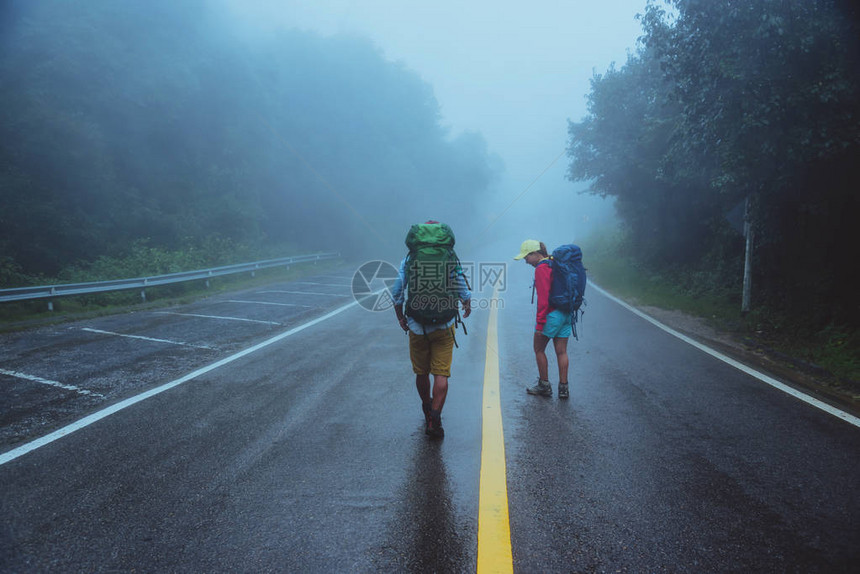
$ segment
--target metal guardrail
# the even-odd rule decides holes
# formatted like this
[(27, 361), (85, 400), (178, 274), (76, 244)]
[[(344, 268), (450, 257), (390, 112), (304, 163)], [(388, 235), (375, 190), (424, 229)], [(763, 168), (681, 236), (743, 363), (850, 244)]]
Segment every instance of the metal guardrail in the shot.
[[(140, 288), (142, 297), (145, 301), (145, 288), (194, 280), (202, 280), (225, 275), (239, 273), (280, 266), (331, 259), (339, 257), (339, 253), (323, 253), (321, 254), (305, 255), (224, 266), (206, 269), (139, 278), (71, 284), (66, 284), (0, 289), (0, 303), (5, 302), (47, 299), (63, 296), (86, 294)], [(50, 302), (48, 308), (53, 309)]]

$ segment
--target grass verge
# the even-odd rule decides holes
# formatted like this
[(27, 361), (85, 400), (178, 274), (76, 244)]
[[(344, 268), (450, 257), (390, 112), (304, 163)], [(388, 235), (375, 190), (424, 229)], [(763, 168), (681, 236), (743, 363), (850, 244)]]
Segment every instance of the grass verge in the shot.
[(619, 232), (591, 237), (583, 243), (584, 257), (590, 278), (616, 295), (638, 306), (651, 306), (669, 310), (675, 310), (704, 319), (714, 328), (743, 342), (748, 346), (769, 354), (788, 366), (811, 372), (831, 386), (838, 386), (856, 400), (860, 400), (860, 337), (856, 329), (834, 325), (815, 331), (793, 317), (777, 316), (765, 309), (758, 309), (743, 317), (740, 311), (740, 293), (728, 291), (712, 282), (681, 274), (671, 277), (647, 271), (623, 252), (623, 237)]

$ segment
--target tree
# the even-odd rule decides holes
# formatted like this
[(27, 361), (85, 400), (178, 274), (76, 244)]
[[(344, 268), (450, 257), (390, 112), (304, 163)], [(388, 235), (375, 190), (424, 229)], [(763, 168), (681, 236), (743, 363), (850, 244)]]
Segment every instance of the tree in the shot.
[[(723, 216), (749, 197), (758, 243), (756, 273), (757, 301), (781, 313), (803, 313), (819, 326), (835, 321), (857, 325), (858, 310), (845, 286), (851, 285), (844, 262), (860, 256), (857, 226), (843, 222), (844, 213), (857, 213), (858, 152), (860, 148), (860, 88), (856, 71), (860, 66), (856, 12), (836, 1), (768, 0), (744, 3), (731, 0), (675, 0), (668, 5), (650, 1), (642, 18), (643, 32), (639, 48), (623, 68), (593, 80), (588, 117), (570, 127), (571, 179), (593, 179), (594, 192), (616, 196), (621, 216), (630, 224), (633, 241), (648, 261), (659, 264), (722, 265), (737, 269), (740, 252), (726, 246), (734, 243)], [(671, 226), (671, 218), (686, 218), (687, 226)], [(673, 249), (686, 242), (696, 245), (680, 252)], [(736, 277), (723, 277), (723, 282), (738, 282)], [(681, 232), (671, 241), (674, 228)]]
[(34, 2), (13, 1), (0, 55), (0, 248), (26, 274), (52, 274), (77, 261), (129, 254), (138, 240), (147, 239), (153, 248), (186, 249), (219, 243), (219, 239), (264, 249), (273, 243), (302, 249), (375, 250), (384, 242), (400, 248), (404, 229), (427, 204), (410, 208), (420, 200), (433, 205), (435, 217), (446, 218), (463, 210), (463, 198), (481, 191), (494, 175), (481, 137), (451, 138), (439, 122), (439, 108), (430, 86), (402, 65), (391, 62), (368, 40), (344, 36), (326, 38), (293, 30), (253, 44), (237, 39), (227, 18), (210, 2), (92, 0), (81, 4), (52, 0)]

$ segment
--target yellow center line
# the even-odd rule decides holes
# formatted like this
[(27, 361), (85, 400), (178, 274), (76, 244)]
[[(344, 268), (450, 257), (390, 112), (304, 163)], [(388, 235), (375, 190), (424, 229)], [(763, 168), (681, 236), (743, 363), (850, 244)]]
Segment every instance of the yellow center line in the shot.
[[(512, 573), (513, 569), (506, 480), (506, 470), (499, 387), (499, 367), (497, 321), (498, 309), (491, 305), (487, 336), (487, 347), (483, 391), (482, 443), (479, 503), (477, 573)], [(493, 295), (493, 301), (498, 301), (498, 288)]]

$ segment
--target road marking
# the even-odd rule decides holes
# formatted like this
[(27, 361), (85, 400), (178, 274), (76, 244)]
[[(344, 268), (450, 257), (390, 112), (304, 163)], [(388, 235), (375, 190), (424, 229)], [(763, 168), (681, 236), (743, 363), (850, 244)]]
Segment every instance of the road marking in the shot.
[(276, 290), (269, 290), (265, 291), (260, 291), (257, 293), (266, 294), (274, 293), (289, 294), (314, 295), (334, 297), (351, 297), (351, 295), (335, 294), (314, 292), (298, 291)]
[[(487, 335), (487, 345), (483, 392), (482, 442), (479, 499), (477, 573), (513, 573), (513, 568), (506, 477), (505, 453), (500, 401), (499, 367), (497, 321), (498, 310), (494, 305), (490, 310)], [(498, 286), (493, 295), (494, 300), (498, 297)]]
[(11, 371), (4, 369), (0, 369), (0, 374), (6, 375), (11, 377), (23, 379), (60, 388), (67, 390), (74, 391), (80, 394), (104, 398), (101, 394), (97, 393), (71, 385), (64, 384), (59, 382), (15, 371)]
[(624, 302), (593, 283), (589, 281), (589, 285), (611, 300), (668, 333), (721, 361), (765, 383), (829, 414), (841, 419), (856, 427), (860, 427), (860, 418), (854, 416), (820, 400), (805, 394), (781, 382), (709, 347), (663, 324), (641, 311)]
[(235, 317), (219, 316), (186, 313), (170, 312), (153, 312), (156, 314), (163, 314), (181, 316), (204, 318), (212, 319), (225, 320), (240, 321), (257, 323), (275, 325), (281, 325), (281, 323), (271, 321), (259, 320)]
[(0, 455), (0, 465), (4, 464), (83, 428), (124, 409), (205, 374), (282, 340), (297, 333), (331, 318), (359, 303), (351, 302), (315, 319), (284, 332), (246, 349), (187, 374), (175, 380), (132, 397), (101, 410), (45, 436), (30, 442)]
[(182, 346), (213, 350), (218, 350), (213, 347), (202, 345), (197, 345), (185, 342), (134, 335), (125, 334), (90, 328), (82, 328), (82, 330), (94, 333), (103, 334), (127, 338), (164, 343)]
[(270, 305), (279, 306), (298, 307), (313, 308), (313, 306), (307, 305), (286, 303), (274, 302), (261, 301), (239, 300), (226, 300), (230, 303), (251, 304)]

